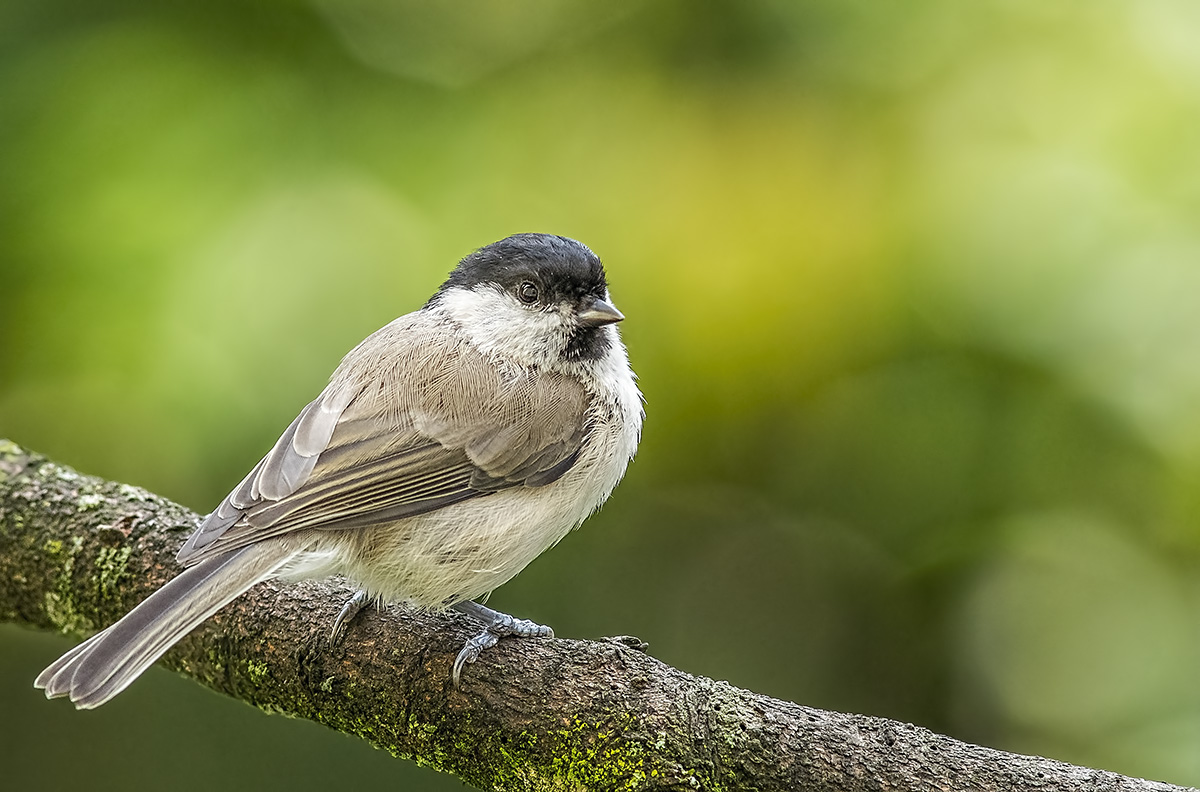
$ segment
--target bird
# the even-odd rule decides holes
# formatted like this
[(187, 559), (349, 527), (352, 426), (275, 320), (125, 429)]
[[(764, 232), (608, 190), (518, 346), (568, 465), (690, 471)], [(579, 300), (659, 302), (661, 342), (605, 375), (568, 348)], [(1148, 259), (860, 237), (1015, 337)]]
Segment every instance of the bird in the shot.
[(335, 620), (330, 637), (338, 641), (357, 612), (368, 603), (405, 603), (418, 609), (463, 611), (483, 627), (463, 646), (451, 669), (456, 687), (463, 668), (505, 636), (554, 637), (549, 627), (492, 610), (479, 602), (579, 525), (607, 499), (623, 476), (639, 444), (644, 415), (643, 400), (616, 325), (625, 317), (611, 302), (603, 263), (586, 245), (564, 236), (522, 232), (465, 255), (424, 306), (381, 327), (346, 354), (322, 392), (299, 413), (267, 454), (189, 536), (176, 557), (184, 569), (118, 621), (81, 643), (46, 668), (34, 682), (49, 698), (68, 697), (80, 710), (100, 706), (120, 693), (182, 637), (255, 584), (274, 577), (293, 581), (342, 574), (360, 587)]

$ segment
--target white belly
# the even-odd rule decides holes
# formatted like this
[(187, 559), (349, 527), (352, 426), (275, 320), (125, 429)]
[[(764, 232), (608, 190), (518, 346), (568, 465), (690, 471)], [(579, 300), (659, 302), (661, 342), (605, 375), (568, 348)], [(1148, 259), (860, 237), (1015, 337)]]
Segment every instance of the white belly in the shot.
[(383, 526), (344, 531), (316, 532), (318, 546), (291, 565), (285, 575), (290, 578), (320, 577), (338, 572), (351, 578), (374, 597), (387, 601), (405, 601), (423, 607), (436, 608), (484, 595), (511, 579), (534, 559), (577, 526), (605, 501), (621, 478), (636, 447), (641, 420), (640, 399), (630, 377), (627, 390), (603, 407), (610, 420), (599, 422), (586, 441), (578, 461), (560, 479), (541, 487), (514, 487)]

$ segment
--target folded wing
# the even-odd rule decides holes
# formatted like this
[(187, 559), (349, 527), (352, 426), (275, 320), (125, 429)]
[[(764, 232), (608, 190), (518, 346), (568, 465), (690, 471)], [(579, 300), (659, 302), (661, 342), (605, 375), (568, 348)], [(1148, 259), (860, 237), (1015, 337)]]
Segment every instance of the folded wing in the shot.
[(386, 523), (515, 486), (540, 487), (559, 479), (574, 463), (586, 438), (589, 403), (585, 389), (575, 379), (552, 372), (498, 366), (448, 331), (430, 323), (430, 317), (419, 312), (402, 317), (371, 336), (348, 355), (320, 396), (303, 409), (271, 450), (208, 517), (181, 549), (177, 560), (189, 566), (211, 556), (269, 538), (307, 529), (350, 530)]

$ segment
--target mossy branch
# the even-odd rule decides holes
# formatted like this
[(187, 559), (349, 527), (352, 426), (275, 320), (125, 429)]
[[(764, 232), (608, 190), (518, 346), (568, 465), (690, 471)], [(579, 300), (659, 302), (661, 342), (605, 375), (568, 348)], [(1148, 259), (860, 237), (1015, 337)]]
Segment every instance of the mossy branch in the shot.
[[(397, 607), (363, 613), (341, 645), (330, 648), (325, 637), (350, 588), (322, 583), (268, 584), (255, 588), (178, 644), (163, 660), (164, 664), (220, 692), (269, 710), (309, 719), (368, 740), (394, 754), (456, 775), (483, 790), (788, 790), (1177, 790), (1181, 788), (969, 745), (912, 725), (876, 718), (814, 710), (678, 671), (639, 651), (637, 641), (504, 640), (467, 671), (460, 690), (449, 684), (451, 662), (475, 626), (456, 614), (418, 614)], [(173, 554), (200, 517), (144, 490), (84, 475), (0, 439), (0, 619), (83, 636), (115, 620), (177, 572)]]

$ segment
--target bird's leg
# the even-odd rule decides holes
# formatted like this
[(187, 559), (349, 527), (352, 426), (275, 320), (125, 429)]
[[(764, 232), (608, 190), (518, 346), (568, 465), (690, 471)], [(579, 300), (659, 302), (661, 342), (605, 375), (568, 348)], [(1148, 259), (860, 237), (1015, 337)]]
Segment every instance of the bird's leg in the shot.
[(452, 608), (475, 618), (487, 625), (481, 633), (467, 641), (454, 662), (452, 676), (455, 687), (459, 686), (461, 671), (466, 664), (475, 662), (483, 651), (496, 645), (501, 637), (509, 636), (554, 638), (554, 632), (550, 627), (514, 617), (491, 609), (472, 601), (465, 601), (454, 604)]
[(330, 645), (337, 645), (343, 637), (349, 624), (368, 603), (371, 598), (366, 590), (359, 590), (345, 603), (335, 620), (330, 635)]

